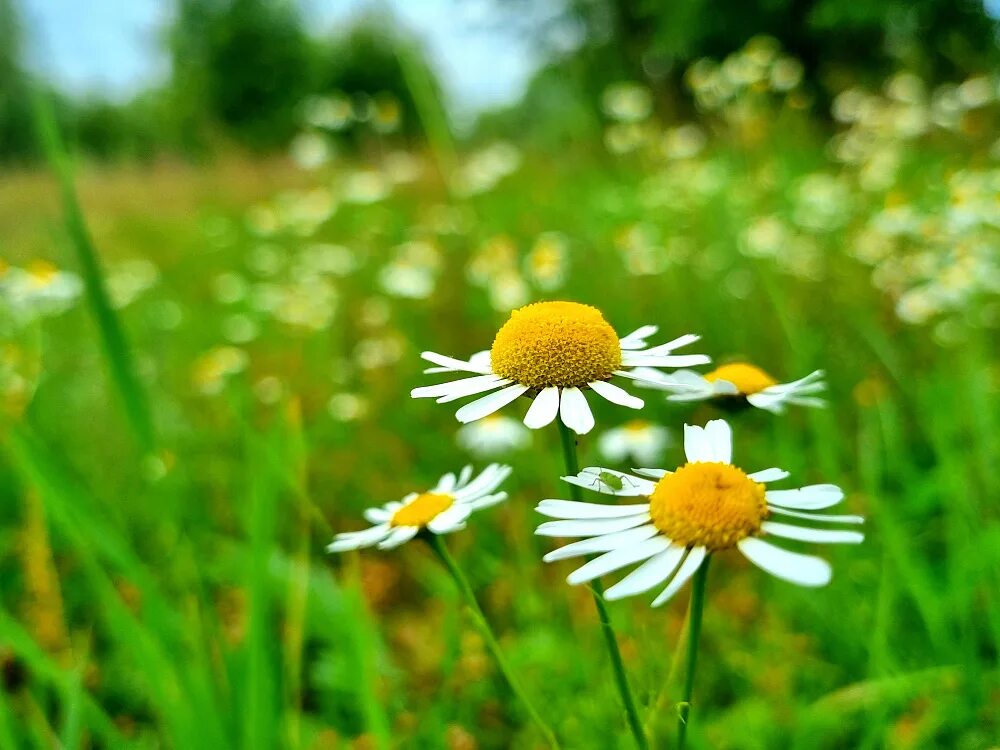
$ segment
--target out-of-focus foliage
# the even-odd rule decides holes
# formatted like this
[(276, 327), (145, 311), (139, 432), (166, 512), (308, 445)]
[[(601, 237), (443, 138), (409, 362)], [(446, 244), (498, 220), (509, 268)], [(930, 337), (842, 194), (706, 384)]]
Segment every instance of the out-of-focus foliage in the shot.
[(811, 77), (841, 68), (876, 76), (901, 64), (934, 81), (975, 72), (997, 62), (997, 20), (988, 14), (984, 3), (967, 0), (893, 0), (873, 3), (836, 0), (678, 0), (666, 3), (653, 0), (571, 0), (566, 7), (574, 19), (585, 26), (588, 43), (602, 47), (605, 55), (619, 55), (632, 76), (661, 74), (702, 56), (723, 56), (750, 37), (761, 33), (774, 37), (803, 64)]
[(26, 76), (22, 67), (22, 33), (12, 0), (0, 0), (0, 163), (13, 156), (31, 155), (36, 152), (31, 114), (31, 103)]
[[(547, 147), (592, 136), (599, 113), (595, 106), (602, 91), (617, 80), (637, 80), (652, 86), (655, 109), (675, 117), (690, 114), (691, 104), (682, 86), (683, 71), (701, 57), (722, 57), (755, 36), (774, 37), (799, 63), (812, 95), (827, 105), (835, 93), (853, 84), (875, 84), (893, 71), (905, 67), (931, 83), (992, 71), (1000, 62), (999, 25), (982, 3), (933, 0), (865, 3), (848, 0), (721, 0), (679, 0), (672, 2), (613, 0), (571, 0), (546, 24), (530, 31), (552, 48), (551, 59), (533, 78), (523, 99), (509, 109), (484, 115), (479, 126), (488, 134), (520, 133)], [(517, 1), (496, 5), (514, 17), (525, 8)], [(569, 36), (579, 42), (559, 51), (551, 40)], [(825, 106), (817, 114), (826, 116)]]
[[(536, 79), (531, 97), (554, 127), (532, 140), (530, 110), (483, 142), (444, 154), (419, 138), (396, 139), (411, 99), (339, 80), (288, 104), (288, 158), (225, 152), (206, 167), (165, 160), (144, 167), (82, 165), (77, 181), (101, 271), (77, 265), (60, 228), (50, 174), (22, 169), (0, 181), (0, 748), (344, 748), (535, 749), (540, 739), (497, 672), (446, 576), (420, 543), (332, 558), (323, 551), (334, 532), (362, 528), (364, 508), (428, 488), (445, 472), (495, 459), (513, 464), (509, 498), (450, 539), (510, 660), (567, 749), (598, 750), (630, 746), (588, 592), (567, 586), (568, 563), (541, 564), (552, 542), (534, 535), (537, 499), (565, 496), (556, 435), (523, 427), (524, 404), (511, 404), (502, 414), (460, 427), (452, 405), (411, 401), (409, 389), (431, 382), (419, 352), (436, 349), (463, 357), (487, 347), (511, 309), (538, 299), (571, 299), (599, 306), (620, 334), (649, 321), (666, 333), (696, 332), (717, 361), (746, 358), (786, 381), (822, 366), (829, 382), (828, 409), (734, 414), (738, 461), (746, 467), (782, 466), (801, 483), (832, 481), (846, 489), (845, 508), (868, 518), (863, 545), (822, 551), (837, 571), (829, 588), (805, 590), (768, 578), (725, 551), (712, 564), (689, 748), (693, 750), (984, 749), (996, 744), (1000, 687), (1000, 370), (996, 344), (1000, 321), (1000, 76), (987, 71), (938, 82), (901, 65), (882, 81), (831, 85), (828, 107), (803, 63), (767, 35), (676, 70), (687, 104), (672, 111), (662, 85), (612, 65), (598, 74), (571, 55), (565, 86), (551, 68)], [(609, 607), (644, 723), (662, 739), (674, 730), (680, 686), (670, 669), (685, 619), (683, 598), (656, 610), (637, 597)], [(679, 465), (682, 425), (718, 417), (713, 403), (687, 407), (639, 390), (646, 401), (638, 424), (609, 404), (596, 405), (597, 429), (578, 440), (582, 463)], [(96, 284), (124, 330), (156, 426), (153, 450), (138, 449), (119, 410), (93, 308)], [(657, 437), (642, 457), (621, 438), (638, 428)], [(98, 126), (102, 112), (78, 136), (117, 140)]]
[(174, 76), (171, 87), (175, 107), (183, 115), (178, 125), (194, 134), (206, 126), (217, 125), (232, 131), (238, 138), (255, 147), (272, 147), (287, 140), (290, 135), (295, 107), (314, 86), (317, 60), (316, 44), (304, 31), (301, 19), (294, 5), (283, 0), (178, 0), (176, 18), (169, 38)]

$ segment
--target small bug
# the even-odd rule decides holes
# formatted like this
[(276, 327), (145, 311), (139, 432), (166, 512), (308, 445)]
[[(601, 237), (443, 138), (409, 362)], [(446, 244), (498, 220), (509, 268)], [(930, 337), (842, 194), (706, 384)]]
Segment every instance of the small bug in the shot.
[(625, 480), (631, 485), (635, 483), (629, 478), (625, 476), (620, 476), (607, 471), (600, 471), (594, 478), (594, 482), (590, 485), (595, 488), (599, 482), (615, 491), (619, 491), (623, 489)]

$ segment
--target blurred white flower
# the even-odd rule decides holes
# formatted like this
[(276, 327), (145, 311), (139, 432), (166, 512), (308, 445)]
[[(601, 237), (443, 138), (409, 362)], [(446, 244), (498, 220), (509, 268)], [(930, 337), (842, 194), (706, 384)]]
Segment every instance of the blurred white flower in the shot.
[(363, 397), (353, 393), (343, 392), (332, 395), (328, 402), (327, 409), (333, 419), (344, 422), (353, 421), (364, 417), (368, 411), (368, 401)]
[(302, 132), (293, 139), (290, 148), (290, 155), (293, 161), (301, 168), (307, 170), (315, 170), (329, 162), (331, 155), (330, 144), (323, 135), (313, 132)]
[(630, 123), (639, 122), (648, 118), (652, 111), (652, 98), (648, 89), (640, 84), (629, 82), (623, 82), (609, 85), (605, 90), (602, 97), (602, 108), (607, 116), (617, 121)]
[(661, 142), (661, 149), (665, 157), (674, 160), (691, 158), (697, 155), (703, 150), (707, 139), (704, 131), (695, 124), (689, 123), (667, 130)]
[(456, 439), (459, 446), (477, 457), (490, 457), (502, 455), (527, 446), (531, 440), (530, 431), (518, 420), (498, 414), (492, 414), (478, 421), (463, 425), (456, 433)]
[(366, 204), (376, 203), (385, 199), (391, 194), (391, 187), (382, 173), (373, 169), (356, 171), (346, 176), (344, 180), (342, 197), (347, 203)]
[(138, 258), (120, 262), (109, 267), (106, 274), (107, 289), (112, 306), (118, 309), (124, 308), (137, 300), (140, 296), (158, 283), (159, 279), (159, 270), (155, 264), (148, 260)]
[(261, 378), (254, 383), (253, 388), (254, 394), (261, 403), (268, 405), (272, 405), (280, 401), (285, 392), (284, 384), (277, 376), (269, 375)]
[(215, 395), (221, 392), (229, 378), (245, 370), (249, 362), (249, 357), (244, 350), (230, 346), (222, 346), (208, 351), (196, 360), (193, 366), (192, 377), (196, 388), (204, 395)]
[(70, 309), (75, 305), (83, 291), (83, 283), (79, 276), (71, 272), (61, 270), (48, 261), (35, 260), (23, 268), (7, 265), (0, 261), (0, 309), (5, 308), (8, 319), (21, 324), (40, 318), (58, 315)]
[(662, 463), (663, 453), (670, 441), (667, 428), (636, 418), (616, 428), (609, 429), (600, 435), (598, 445), (601, 454), (610, 461), (617, 463), (633, 462), (634, 466), (650, 466)]

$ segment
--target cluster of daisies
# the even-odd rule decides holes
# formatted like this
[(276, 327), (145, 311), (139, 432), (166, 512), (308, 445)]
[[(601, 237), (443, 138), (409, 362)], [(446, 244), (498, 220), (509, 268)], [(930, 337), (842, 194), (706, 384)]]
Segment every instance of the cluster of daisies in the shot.
[[(537, 535), (576, 540), (546, 554), (544, 561), (587, 558), (566, 580), (576, 585), (635, 566), (603, 594), (609, 601), (658, 589), (652, 605), (666, 603), (713, 553), (735, 548), (753, 564), (778, 577), (803, 586), (823, 586), (832, 578), (829, 564), (820, 558), (784, 549), (774, 539), (826, 543), (859, 543), (864, 536), (853, 528), (864, 521), (860, 516), (816, 513), (843, 501), (844, 493), (834, 484), (819, 484), (790, 489), (770, 488), (790, 475), (778, 467), (748, 472), (733, 463), (732, 430), (722, 419), (684, 428), (685, 465), (673, 469), (642, 467), (628, 472), (592, 466), (562, 480), (623, 502), (607, 504), (544, 498), (535, 510), (551, 520), (539, 524)], [(647, 324), (621, 338), (597, 308), (569, 301), (538, 302), (515, 310), (496, 335), (491, 348), (462, 359), (427, 351), (421, 356), (433, 365), (425, 373), (462, 376), (412, 390), (412, 398), (435, 398), (439, 404), (471, 398), (455, 412), (462, 424), (482, 419), (524, 397), (530, 402), (522, 421), (535, 430), (559, 420), (579, 436), (590, 432), (595, 424), (587, 394), (630, 409), (642, 409), (644, 401), (612, 381), (630, 380), (638, 387), (665, 391), (671, 401), (716, 400), (780, 413), (787, 405), (820, 406), (824, 375), (820, 370), (793, 382), (781, 383), (750, 363), (732, 363), (703, 374), (687, 368), (711, 363), (706, 355), (680, 352), (700, 339), (691, 333), (661, 344), (650, 343), (658, 328)], [(328, 549), (333, 552), (376, 546), (387, 550), (423, 534), (441, 535), (463, 529), (471, 513), (503, 501), (508, 495), (499, 489), (512, 467), (492, 464), (474, 477), (471, 467), (443, 476), (435, 487), (366, 511), (369, 529), (338, 534)]]

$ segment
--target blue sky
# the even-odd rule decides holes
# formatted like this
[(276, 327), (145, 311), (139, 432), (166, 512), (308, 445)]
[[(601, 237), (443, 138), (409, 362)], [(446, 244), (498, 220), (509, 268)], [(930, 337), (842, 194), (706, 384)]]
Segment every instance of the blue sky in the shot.
[[(32, 67), (72, 94), (100, 94), (121, 100), (169, 73), (169, 63), (161, 47), (162, 29), (168, 21), (172, 3), (167, 0), (18, 0), (27, 34), (29, 56)], [(420, 36), (441, 78), (453, 113), (458, 117), (516, 99), (540, 62), (539, 52), (524, 37), (497, 22), (497, 3), (486, 0), (299, 0), (310, 24), (319, 30), (330, 29), (374, 7), (389, 7), (403, 24)]]

